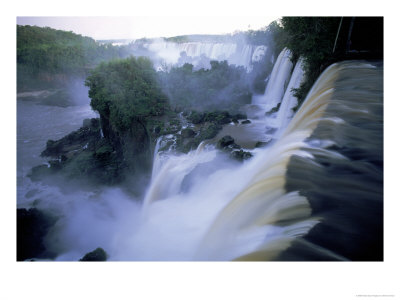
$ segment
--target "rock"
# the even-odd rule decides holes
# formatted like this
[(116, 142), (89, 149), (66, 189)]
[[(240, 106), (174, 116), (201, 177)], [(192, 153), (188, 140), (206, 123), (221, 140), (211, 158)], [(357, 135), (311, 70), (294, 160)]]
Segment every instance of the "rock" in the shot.
[(264, 114), (266, 115), (270, 115), (279, 111), (279, 110), (281, 103), (278, 103), (276, 107), (273, 108), (269, 111)]
[(183, 138), (190, 138), (194, 136), (195, 136), (196, 132), (195, 134), (195, 131), (189, 128), (186, 128), (181, 130), (181, 134)]
[(236, 114), (232, 117), (238, 120), (243, 119), (247, 119), (247, 115), (245, 114), (237, 113), (239, 114)]
[(37, 181), (40, 180), (45, 177), (52, 174), (53, 172), (53, 170), (49, 167), (46, 165), (40, 165), (32, 168), (30, 172), (27, 176), (33, 181)]
[(158, 135), (161, 131), (161, 126), (157, 125), (154, 129), (154, 133)]
[(44, 239), (50, 229), (58, 219), (53, 216), (35, 208), (30, 208), (29, 210), (25, 209), (17, 209), (17, 261), (22, 261), (31, 258), (53, 258), (54, 254), (47, 252), (44, 243)]
[(84, 255), (79, 261), (106, 261), (108, 256), (106, 252), (101, 248), (100, 247), (96, 249), (95, 250)]
[(242, 150), (238, 150), (231, 152), (230, 156), (234, 159), (241, 161), (251, 158), (253, 156), (250, 152), (244, 151), (241, 149)]
[(231, 136), (227, 135), (226, 135), (217, 142), (217, 147), (220, 149), (222, 149), (232, 144), (234, 144), (234, 140)]
[(198, 142), (194, 140), (190, 140), (190, 141), (182, 146), (181, 149), (184, 153), (188, 153), (188, 152), (197, 148), (199, 144)]
[(266, 146), (268, 143), (269, 142), (265, 142), (259, 141), (255, 144), (255, 148), (260, 148)]
[(89, 119), (84, 119), (82, 125), (82, 127), (87, 127), (93, 129), (99, 129), (100, 127), (100, 122), (98, 118), (93, 118)]
[(82, 125), (84, 127), (90, 127), (91, 125), (91, 119), (84, 119)]
[(241, 124), (250, 124), (251, 122), (251, 121), (247, 119), (243, 121), (242, 120)]
[(222, 127), (220, 125), (212, 123), (213, 124), (208, 125), (204, 130), (203, 129), (200, 135), (200, 139), (202, 140), (214, 138), (218, 133), (221, 128), (222, 130)]
[(206, 113), (204, 120), (204, 121), (213, 122), (221, 125), (230, 123), (231, 121), (231, 117), (228, 111), (215, 111)]
[(241, 146), (235, 143), (233, 143), (231, 144), (224, 149), (230, 150), (239, 149), (241, 148)]

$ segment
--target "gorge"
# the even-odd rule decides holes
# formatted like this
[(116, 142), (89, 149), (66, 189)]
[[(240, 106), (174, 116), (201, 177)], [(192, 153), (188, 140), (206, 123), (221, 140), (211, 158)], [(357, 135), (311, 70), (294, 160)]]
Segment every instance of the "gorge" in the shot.
[[(27, 212), (37, 210), (49, 215), (45, 233), (40, 240), (45, 250), (20, 255), (17, 260), (44, 259), (63, 261), (77, 261), (93, 250), (102, 247), (111, 261), (215, 261), (238, 260), (263, 261), (321, 261), (334, 260), (383, 261), (383, 63), (382, 59), (342, 60), (330, 64), (319, 76), (303, 101), (294, 95), (308, 77), (307, 57), (297, 56), (291, 49), (282, 47), (278, 53), (274, 53), (274, 43), (262, 45), (200, 42), (176, 42), (163, 40), (141, 45), (157, 56), (152, 62), (146, 58), (133, 57), (99, 64), (86, 79), (93, 112), (87, 104), (63, 108), (60, 117), (53, 107), (29, 102), (21, 96), (18, 100), (18, 208)], [(38, 120), (34, 132), (40, 131), (44, 135), (34, 137), (27, 107), (42, 110), (35, 113), (55, 118)], [(253, 79), (263, 76), (264, 93), (257, 93)], [(197, 64), (203, 55), (211, 64), (206, 69)], [(72, 111), (73, 122), (65, 122), (68, 111)], [(173, 66), (160, 70), (160, 60)], [(43, 157), (37, 156), (44, 145)], [(30, 144), (35, 137), (35, 147)]]

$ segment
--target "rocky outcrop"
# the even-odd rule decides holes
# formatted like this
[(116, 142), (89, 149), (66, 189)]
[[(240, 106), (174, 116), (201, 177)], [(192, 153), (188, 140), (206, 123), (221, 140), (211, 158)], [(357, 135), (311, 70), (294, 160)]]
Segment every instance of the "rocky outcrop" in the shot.
[(84, 255), (79, 261), (106, 261), (108, 257), (108, 255), (101, 247), (95, 249), (95, 250)]
[(241, 161), (251, 158), (253, 156), (250, 152), (242, 150), (240, 146), (236, 144), (234, 140), (231, 136), (227, 135), (220, 139), (217, 143), (217, 147), (225, 152), (229, 153), (230, 157), (236, 160)]
[(109, 139), (102, 138), (99, 119), (86, 119), (80, 129), (71, 133), (57, 141), (49, 140), (46, 145), (46, 149), (40, 155), (49, 158), (48, 165), (37, 166), (33, 168), (28, 176), (33, 180), (51, 180), (54, 175), (60, 174), (65, 176), (69, 180), (81, 183), (113, 184), (121, 181), (121, 171), (125, 163), (121, 156), (116, 150), (117, 145), (113, 145)]

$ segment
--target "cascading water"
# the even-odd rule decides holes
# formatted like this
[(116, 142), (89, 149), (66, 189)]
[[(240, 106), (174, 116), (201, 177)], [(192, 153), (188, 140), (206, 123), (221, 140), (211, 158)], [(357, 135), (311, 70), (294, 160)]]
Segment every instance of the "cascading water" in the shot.
[[(330, 117), (324, 118), (325, 111), (332, 100), (336, 80), (346, 66), (337, 64), (332, 66), (323, 73), (310, 92), (305, 102), (276, 143), (266, 148), (256, 150), (252, 160), (242, 165), (234, 164), (224, 160), (223, 156), (211, 146), (201, 148), (186, 155), (168, 155), (152, 181), (144, 204), (146, 215), (136, 232), (127, 242), (133, 249), (130, 259), (159, 260), (265, 260), (274, 259), (300, 237), (305, 235), (322, 220), (312, 216), (308, 200), (297, 191), (288, 192), (285, 188), (287, 167), (292, 157), (300, 157), (313, 163), (314, 155), (306, 150), (311, 148), (307, 141), (320, 122), (332, 122)], [(336, 159), (346, 159), (341, 154), (325, 150), (326, 144), (320, 142), (319, 152)], [(298, 63), (295, 79), (301, 78), (300, 63)], [(330, 258), (345, 259), (339, 255), (330, 254)]]
[(304, 61), (300, 58), (296, 64), (287, 87), (280, 106), (274, 123), (275, 127), (279, 129), (278, 130), (275, 135), (276, 137), (280, 135), (285, 128), (286, 128), (294, 113), (293, 110), (297, 105), (298, 101), (296, 97), (293, 94), (293, 89), (299, 88), (304, 78), (304, 71), (302, 65)]
[(184, 52), (189, 57), (196, 59), (203, 56), (211, 60), (227, 60), (229, 64), (232, 64), (245, 67), (249, 72), (252, 68), (251, 64), (256, 61), (259, 61), (266, 53), (266, 46), (255, 46), (247, 44), (227, 43), (212, 43), (192, 42), (180, 43), (166, 42), (161, 39), (156, 39), (151, 43), (147, 43), (143, 45), (146, 48), (157, 55), (163, 61), (169, 64), (177, 64), (182, 52)]
[[(175, 154), (163, 149), (163, 140), (159, 139), (155, 148), (152, 179), (145, 198), (135, 202), (119, 189), (104, 189), (93, 193), (75, 192), (63, 196), (58, 190), (47, 189), (36, 193), (42, 200), (36, 205), (40, 209), (50, 209), (62, 212), (62, 218), (46, 238), (48, 250), (59, 253), (57, 260), (76, 260), (100, 245), (107, 251), (110, 260), (255, 260), (326, 259), (358, 259), (345, 251), (349, 238), (368, 248), (380, 247), (376, 241), (381, 223), (382, 199), (382, 145), (379, 141), (382, 134), (382, 87), (377, 86), (382, 78), (382, 67), (357, 62), (346, 62), (333, 65), (324, 71), (291, 121), (275, 142), (253, 151), (254, 157), (243, 163), (233, 161), (211, 145), (202, 144), (198, 149), (187, 154)], [(358, 236), (352, 235), (352, 228), (358, 228)], [(339, 239), (329, 237), (331, 231)], [(336, 202), (339, 207), (332, 210)], [(352, 243), (350, 249), (357, 247)]]
[(264, 95), (260, 96), (253, 97), (253, 104), (262, 105), (264, 112), (268, 112), (275, 107), (280, 103), (285, 92), (286, 85), (289, 80), (293, 64), (290, 59), (291, 54), (290, 50), (285, 48), (281, 51), (275, 64), (267, 84), (266, 89)]
[[(292, 73), (290, 73), (292, 65), (290, 58), (290, 51), (284, 48), (281, 52), (271, 74), (267, 76), (268, 83), (264, 95), (253, 95), (252, 104), (247, 106), (247, 115), (253, 121), (249, 128), (253, 133), (263, 132), (263, 135), (259, 137), (259, 141), (267, 142), (278, 137), (286, 127), (293, 115), (293, 109), (297, 104), (297, 98), (293, 96), (293, 89), (299, 88), (304, 76), (304, 71), (302, 67), (302, 58), (299, 59)], [(279, 105), (279, 111), (276, 110)]]

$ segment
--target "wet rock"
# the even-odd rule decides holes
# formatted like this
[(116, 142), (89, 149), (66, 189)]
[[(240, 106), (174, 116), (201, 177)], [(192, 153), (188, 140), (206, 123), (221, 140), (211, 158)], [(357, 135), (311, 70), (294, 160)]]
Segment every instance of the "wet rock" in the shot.
[(271, 111), (266, 112), (265, 115), (267, 116), (272, 114), (278, 112), (280, 107), (281, 103), (278, 103), (278, 105), (270, 110)]
[(240, 150), (232, 151), (230, 155), (230, 157), (239, 161), (242, 161), (251, 158), (253, 156), (250, 152), (244, 151), (242, 149)]
[(40, 165), (32, 168), (30, 172), (27, 176), (33, 181), (37, 181), (40, 180), (45, 177), (52, 174), (53, 172), (53, 170), (46, 165)]
[(30, 208), (29, 210), (25, 209), (17, 209), (17, 261), (22, 261), (31, 258), (53, 258), (54, 254), (49, 253), (46, 249), (44, 243), (44, 239), (50, 229), (58, 219), (54, 216), (34, 208)]
[(234, 115), (233, 114), (233, 118), (234, 118), (238, 120), (243, 119), (247, 119), (247, 115), (245, 114), (239, 113)]
[(231, 136), (227, 135), (226, 135), (217, 142), (217, 147), (220, 149), (222, 149), (234, 143), (234, 139)]
[(260, 148), (266, 146), (268, 143), (269, 142), (265, 142), (259, 141), (255, 144), (255, 148)]
[(222, 130), (222, 127), (220, 125), (212, 123), (213, 124), (208, 125), (200, 134), (200, 138), (201, 140), (210, 139), (214, 138), (218, 133), (221, 128)]
[(79, 261), (106, 261), (108, 257), (107, 253), (100, 247), (96, 249), (95, 250), (84, 255)]
[(243, 121), (242, 120), (241, 124), (250, 124), (251, 122), (251, 121), (247, 119)]
[(181, 133), (182, 137), (185, 138), (190, 138), (194, 136), (195, 136), (196, 132), (195, 134), (195, 131), (189, 128), (186, 128), (182, 130)]
[(231, 122), (231, 117), (228, 111), (214, 111), (212, 112), (207, 112), (204, 118), (204, 121), (217, 123), (218, 124), (222, 125), (227, 124)]

